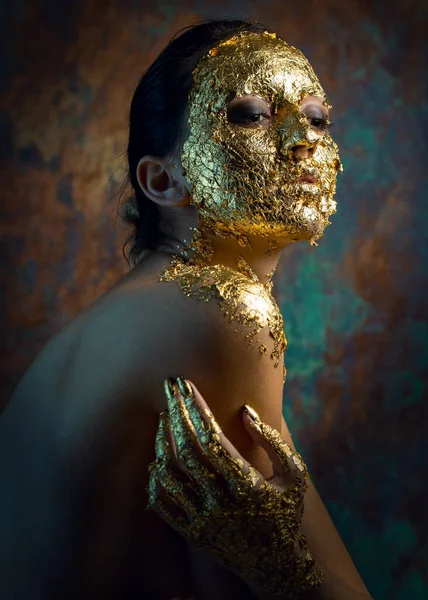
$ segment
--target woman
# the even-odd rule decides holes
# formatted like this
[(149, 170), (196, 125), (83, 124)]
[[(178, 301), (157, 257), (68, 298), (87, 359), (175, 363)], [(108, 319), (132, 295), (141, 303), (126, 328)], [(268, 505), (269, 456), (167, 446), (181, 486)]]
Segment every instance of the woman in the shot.
[[(290, 441), (282, 416), (283, 356), (285, 345), (282, 319), (271, 293), (271, 278), (281, 252), (290, 241), (319, 239), (334, 207), (335, 176), (340, 166), (336, 146), (328, 134), (328, 101), (305, 57), (256, 24), (229, 21), (208, 23), (190, 29), (167, 47), (142, 78), (132, 100), (128, 154), (130, 180), (135, 192), (135, 200), (126, 214), (136, 224), (132, 256), (135, 267), (108, 292), (64, 328), (47, 345), (22, 379), (1, 418), (0, 435), (2, 524), (1, 597), (6, 599), (95, 598), (173, 598), (196, 590), (198, 598), (248, 598), (248, 584), (201, 553), (151, 511), (143, 511), (159, 415), (167, 406), (161, 381), (184, 372), (201, 392), (231, 443), (265, 479), (271, 475), (271, 464), (263, 449), (241, 424), (241, 406), (247, 401), (269, 425), (279, 430)], [(364, 597), (364, 587), (312, 485), (306, 495), (302, 528), (312, 553), (326, 573), (324, 590), (341, 589), (334, 597)]]

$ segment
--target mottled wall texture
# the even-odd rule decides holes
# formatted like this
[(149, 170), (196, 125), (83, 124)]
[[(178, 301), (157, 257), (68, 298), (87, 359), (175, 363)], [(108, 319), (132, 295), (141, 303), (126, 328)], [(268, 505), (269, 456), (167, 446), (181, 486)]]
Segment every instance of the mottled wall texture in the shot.
[(421, 600), (428, 597), (428, 549), (427, 488), (422, 474), (426, 459), (428, 331), (427, 281), (428, 275), (426, 169), (428, 111), (427, 96), (427, 8), (422, 1), (330, 0), (264, 0), (224, 2), (220, 0), (162, 0), (149, 4), (138, 0), (90, 1), (16, 0), (3, 5), (1, 37), (5, 53), (1, 66), (1, 274), (2, 404), (7, 400), (25, 370), (51, 335), (110, 286), (128, 269), (121, 249), (128, 232), (116, 216), (120, 187), (125, 174), (126, 120), (132, 92), (140, 76), (178, 28), (203, 18), (246, 16), (260, 21), (306, 53), (333, 103), (333, 134), (341, 147), (344, 170), (338, 185), (339, 208), (317, 249), (298, 244), (284, 255), (275, 280), (289, 343), (286, 358), (289, 374), (284, 400), (284, 414), (308, 462), (317, 485), (370, 590), (377, 600)]

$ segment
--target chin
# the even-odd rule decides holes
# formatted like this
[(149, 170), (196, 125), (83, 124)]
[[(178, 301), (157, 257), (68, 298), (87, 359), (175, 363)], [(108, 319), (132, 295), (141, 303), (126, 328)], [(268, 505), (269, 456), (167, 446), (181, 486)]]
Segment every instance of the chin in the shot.
[(298, 212), (294, 213), (292, 221), (289, 217), (284, 223), (284, 228), (279, 237), (288, 239), (293, 242), (298, 241), (308, 241), (312, 244), (318, 239), (322, 237), (325, 227), (330, 224), (328, 218), (331, 213), (325, 214), (315, 207), (303, 206)]

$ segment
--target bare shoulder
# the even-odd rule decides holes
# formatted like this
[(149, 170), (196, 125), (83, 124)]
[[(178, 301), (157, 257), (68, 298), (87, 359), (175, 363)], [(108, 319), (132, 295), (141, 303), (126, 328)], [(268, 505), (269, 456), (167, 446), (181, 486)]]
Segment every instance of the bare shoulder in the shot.
[[(85, 518), (91, 526), (82, 536), (82, 573), (92, 573), (95, 589), (103, 584), (97, 580), (97, 573), (111, 572), (111, 578), (116, 577), (112, 565), (126, 564), (126, 549), (137, 543), (133, 537), (141, 537), (140, 563), (145, 565), (144, 578), (156, 580), (156, 568), (166, 563), (159, 559), (170, 548), (168, 559), (172, 597), (185, 582), (180, 579), (185, 571), (184, 553), (178, 539), (166, 530), (160, 533), (161, 524), (142, 511), (148, 464), (154, 457), (154, 443), (160, 412), (167, 407), (162, 385), (165, 378), (182, 375), (194, 383), (210, 406), (227, 436), (243, 455), (265, 475), (270, 475), (270, 464), (263, 452), (254, 446), (242, 423), (241, 412), (244, 403), (249, 402), (269, 424), (279, 428), (282, 404), (282, 364), (275, 369), (269, 355), (260, 355), (257, 344), (247, 344), (246, 328), (228, 320), (215, 301), (205, 302), (185, 297), (176, 283), (134, 281), (130, 284), (119, 285), (70, 323), (50, 341), (23, 378), (0, 424), (1, 455), (9, 458), (0, 468), (9, 488), (12, 515), (14, 482), (24, 490), (29, 501), (37, 491), (39, 502), (31, 504), (33, 513), (26, 506), (25, 515), (15, 510), (6, 539), (16, 539), (16, 557), (21, 556), (22, 538), (17, 523), (41, 523), (34, 535), (41, 545), (48, 544), (44, 525), (48, 514), (52, 520), (52, 556), (59, 555), (55, 531), (61, 531), (62, 543), (74, 539), (76, 517), (64, 516), (62, 508), (87, 498)], [(53, 504), (52, 489), (61, 489), (68, 499), (61, 509)], [(152, 531), (159, 550), (143, 541), (142, 531)], [(267, 328), (259, 332), (258, 339), (269, 348), (272, 343)], [(33, 490), (34, 472), (44, 476)], [(20, 472), (20, 481), (14, 476)]]
[[(254, 449), (241, 421), (242, 405), (247, 402), (254, 406), (264, 420), (279, 429), (282, 412), (283, 362), (276, 366), (270, 355), (275, 344), (268, 327), (263, 327), (249, 343), (248, 335), (253, 328), (231, 320), (215, 297), (205, 301), (186, 296), (175, 282), (157, 282), (148, 289), (123, 289), (110, 299), (102, 315), (91, 322), (91, 342), (86, 345), (83, 362), (93, 361), (93, 369), (105, 374), (105, 387), (100, 383), (99, 393), (101, 398), (108, 396), (116, 407), (118, 399), (122, 408), (126, 402), (145, 410), (154, 419), (166, 406), (162, 382), (168, 377), (184, 376), (195, 384), (213, 410), (225, 432), (242, 452), (247, 451), (249, 459), (254, 458)], [(260, 352), (261, 345), (267, 347), (266, 355)]]
[[(117, 286), (69, 324), (47, 344), (18, 387), (17, 395), (28, 398), (37, 389), (38, 403), (30, 401), (35, 411), (44, 403), (44, 412), (59, 419), (63, 440), (70, 439), (74, 431), (95, 428), (99, 433), (103, 424), (107, 425), (121, 412), (137, 410), (144, 413), (144, 421), (155, 423), (157, 414), (166, 408), (163, 387), (164, 378), (183, 375), (196, 385), (233, 437), (238, 427), (238, 413), (245, 402), (252, 403), (264, 419), (279, 428), (282, 396), (282, 362), (276, 369), (269, 354), (274, 344), (267, 327), (261, 330), (251, 344), (246, 340), (250, 328), (229, 320), (215, 299), (206, 302), (186, 297), (175, 283), (135, 281)], [(267, 347), (268, 353), (262, 356), (258, 350), (261, 343)]]
[[(251, 344), (246, 338), (251, 329), (226, 317), (215, 299), (205, 302), (185, 296), (176, 283), (156, 282), (149, 286), (124, 286), (119, 288), (82, 320), (72, 335), (75, 346), (69, 354), (70, 364), (62, 383), (69, 400), (63, 413), (64, 429), (73, 429), (83, 423), (98, 434), (104, 424), (107, 431), (114, 424), (117, 428), (120, 422), (126, 438), (129, 430), (141, 420), (145, 424), (148, 454), (153, 440), (159, 413), (167, 408), (162, 384), (166, 378), (182, 375), (194, 383), (211, 407), (228, 437), (249, 460), (254, 459), (261, 470), (266, 463), (260, 451), (252, 447), (252, 443), (242, 424), (241, 413), (243, 404), (248, 402), (258, 411), (264, 420), (279, 429), (282, 411), (282, 362), (276, 367), (269, 355), (274, 345), (268, 327), (261, 329)], [(267, 355), (259, 352), (260, 344), (267, 346)]]

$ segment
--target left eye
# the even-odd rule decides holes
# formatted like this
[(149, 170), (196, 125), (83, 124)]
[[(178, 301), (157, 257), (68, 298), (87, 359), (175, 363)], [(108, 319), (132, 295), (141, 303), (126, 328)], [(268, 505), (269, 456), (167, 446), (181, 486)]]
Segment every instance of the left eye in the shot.
[(331, 126), (331, 124), (328, 118), (320, 117), (312, 117), (308, 115), (307, 117), (310, 124), (315, 128), (322, 131), (328, 130)]

